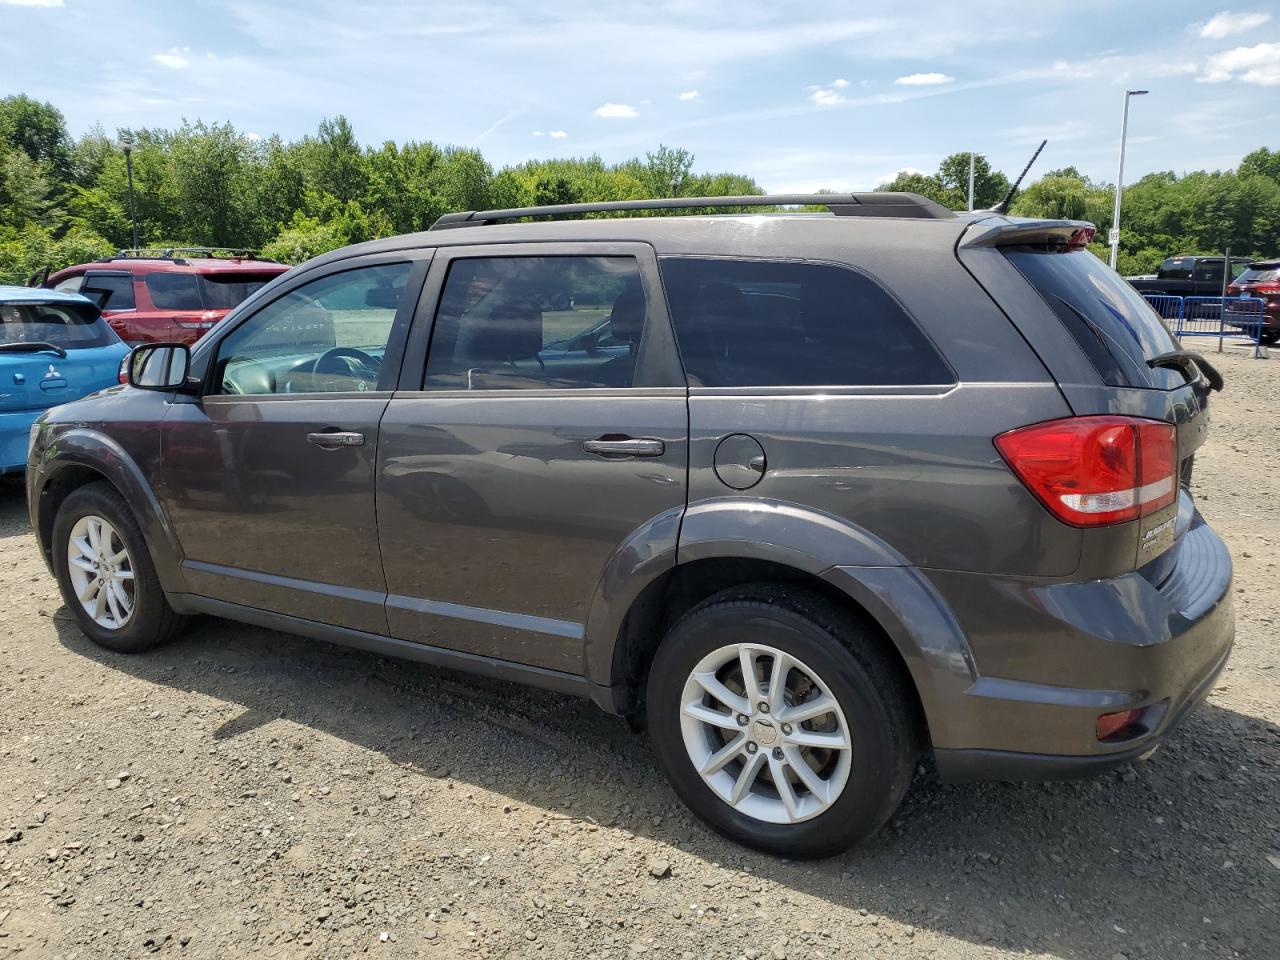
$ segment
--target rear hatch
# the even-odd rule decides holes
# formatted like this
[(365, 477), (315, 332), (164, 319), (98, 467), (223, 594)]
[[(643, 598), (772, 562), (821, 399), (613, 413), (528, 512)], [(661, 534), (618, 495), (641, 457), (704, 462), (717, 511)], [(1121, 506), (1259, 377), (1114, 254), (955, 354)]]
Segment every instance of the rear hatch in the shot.
[[(1176, 424), (1179, 494), (1167, 508), (1140, 518), (1135, 565), (1157, 585), (1172, 571), (1172, 548), (1191, 527), (1196, 516), (1190, 497), (1195, 453), (1207, 436), (1209, 383), (1219, 376), (1205, 360), (1187, 354), (1159, 316), (1139, 293), (1082, 245), (1059, 240), (999, 247), (1001, 252), (1043, 298), (1098, 373), (1106, 389), (1060, 385), (1077, 415), (1121, 414)], [(1045, 356), (1046, 363), (1053, 369), (1052, 358)]]
[(34, 299), (30, 302), (12, 301), (0, 302), (0, 413), (43, 409), (74, 400), (118, 382), (119, 365), (126, 349), (92, 304), (78, 301), (42, 301)]

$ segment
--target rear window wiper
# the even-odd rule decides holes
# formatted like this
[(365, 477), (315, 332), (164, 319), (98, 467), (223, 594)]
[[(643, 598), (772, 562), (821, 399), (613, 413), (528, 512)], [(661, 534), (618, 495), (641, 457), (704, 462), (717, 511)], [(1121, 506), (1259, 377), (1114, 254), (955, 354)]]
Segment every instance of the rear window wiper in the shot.
[(1221, 373), (1201, 355), (1191, 351), (1177, 350), (1164, 353), (1149, 359), (1146, 363), (1153, 368), (1172, 368), (1180, 370), (1189, 377), (1195, 372), (1202, 373), (1212, 390), (1220, 392), (1225, 384)]
[(21, 353), (36, 352), (52, 352), (60, 358), (66, 359), (67, 353), (65, 349), (53, 343), (38, 341), (20, 341), (8, 343), (0, 343), (0, 351)]

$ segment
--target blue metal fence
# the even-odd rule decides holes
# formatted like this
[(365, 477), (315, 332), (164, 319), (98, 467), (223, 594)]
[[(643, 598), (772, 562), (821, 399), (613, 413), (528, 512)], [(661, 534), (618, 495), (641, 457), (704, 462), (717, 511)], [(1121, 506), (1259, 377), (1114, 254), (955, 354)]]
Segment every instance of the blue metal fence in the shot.
[(1265, 301), (1255, 297), (1184, 297), (1144, 292), (1144, 297), (1164, 320), (1175, 337), (1204, 336), (1247, 341), (1254, 344), (1257, 356), (1265, 319)]

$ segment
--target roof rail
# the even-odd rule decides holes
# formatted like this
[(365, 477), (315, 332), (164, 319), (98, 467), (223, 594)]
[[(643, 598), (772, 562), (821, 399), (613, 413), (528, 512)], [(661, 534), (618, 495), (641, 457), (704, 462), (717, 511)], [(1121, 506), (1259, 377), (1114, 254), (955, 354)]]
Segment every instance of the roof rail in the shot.
[(612, 201), (449, 213), (438, 218), (429, 229), (440, 230), (532, 217), (573, 217), (594, 213), (627, 211), (764, 206), (825, 206), (834, 216), (851, 216), (932, 219), (949, 219), (956, 216), (952, 211), (918, 194), (899, 192), (867, 192), (847, 194), (803, 194), (757, 195)]
[(170, 260), (179, 264), (185, 263), (187, 257), (218, 259), (216, 258), (243, 259), (273, 263), (277, 261), (260, 257), (256, 251), (248, 248), (213, 247), (122, 248), (114, 255), (99, 259), (97, 262), (108, 262), (120, 259), (147, 259)]

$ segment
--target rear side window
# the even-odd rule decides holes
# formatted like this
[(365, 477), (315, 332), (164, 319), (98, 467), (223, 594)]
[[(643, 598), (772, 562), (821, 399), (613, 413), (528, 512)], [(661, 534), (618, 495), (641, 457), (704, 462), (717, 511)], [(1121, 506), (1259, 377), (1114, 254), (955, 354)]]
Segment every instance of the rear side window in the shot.
[(68, 348), (102, 346), (116, 341), (116, 337), (91, 304), (30, 302), (0, 304), (0, 345), (25, 342), (45, 342)]
[(1036, 247), (1011, 247), (1002, 251), (1049, 305), (1108, 384), (1114, 386), (1170, 388), (1184, 384), (1185, 378), (1175, 370), (1148, 367), (1147, 360), (1178, 349), (1178, 345), (1157, 313), (1136, 290), (1087, 250), (1065, 252)]
[(204, 308), (198, 279), (196, 275), (183, 273), (148, 273), (144, 277), (148, 293), (155, 308), (161, 310), (193, 310), (198, 311)]
[(460, 258), (450, 266), (433, 329), (426, 371), (426, 388), (452, 390), (632, 387), (647, 313), (637, 260), (627, 256), (578, 256), (526, 257)]
[(236, 306), (271, 280), (275, 275), (243, 274), (207, 274), (155, 272), (144, 275), (147, 289), (155, 308), (165, 310), (228, 310)]
[(114, 273), (110, 274), (89, 272), (86, 276), (80, 293), (96, 303), (104, 311), (132, 310), (136, 308), (132, 275), (125, 273)]
[(714, 387), (780, 386), (866, 386), (951, 384), (955, 376), (927, 338), (887, 292), (865, 275), (836, 265), (805, 262), (670, 257), (659, 260), (683, 363), (691, 385)]

